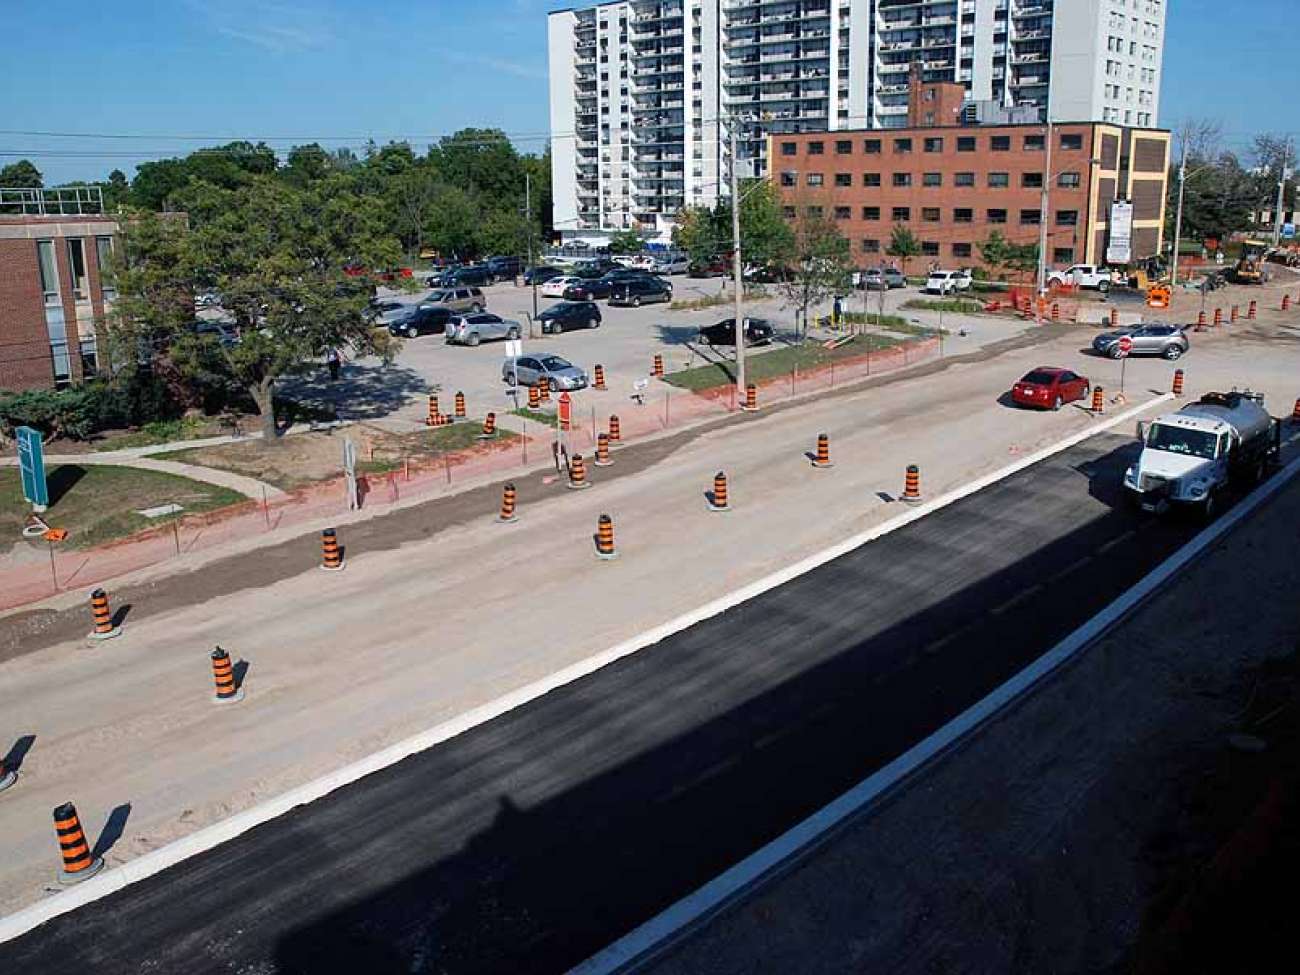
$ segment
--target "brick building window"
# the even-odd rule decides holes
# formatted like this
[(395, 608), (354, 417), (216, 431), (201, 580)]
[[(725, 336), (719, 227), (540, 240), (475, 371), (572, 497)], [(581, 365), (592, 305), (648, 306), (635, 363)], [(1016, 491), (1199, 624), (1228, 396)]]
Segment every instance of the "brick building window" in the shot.
[(1081, 184), (1081, 178), (1079, 173), (1075, 172), (1061, 172), (1058, 177), (1058, 186), (1062, 188), (1079, 188)]
[(1043, 151), (1045, 148), (1045, 136), (1041, 135), (1025, 135), (1023, 141), (1023, 147), (1025, 151)]
[(814, 205), (806, 207), (806, 216), (810, 218), (817, 219), (821, 218), (824, 212), (822, 206), (818, 205)]
[(1083, 147), (1083, 136), (1079, 133), (1062, 133), (1060, 137), (1060, 148), (1063, 150), (1081, 150)]
[(811, 187), (818, 187), (822, 186), (824, 181), (822, 173), (808, 173), (806, 177), (806, 184)]
[(928, 187), (938, 187), (942, 185), (942, 174), (937, 172), (923, 173), (923, 186)]
[(834, 178), (836, 187), (852, 187), (852, 173), (836, 173)]
[(824, 143), (820, 141), (813, 141), (808, 143), (808, 155), (822, 155), (824, 152)]
[(852, 153), (852, 140), (837, 140), (835, 144), (835, 151), (837, 155), (847, 155)]
[(1019, 216), (1019, 223), (1022, 225), (1040, 225), (1040, 209), (1021, 209)]
[(1057, 210), (1055, 217), (1055, 221), (1058, 226), (1077, 226), (1078, 222), (1079, 214), (1077, 210)]
[(899, 173), (892, 174), (892, 185), (896, 187), (907, 187), (912, 185), (912, 177), (910, 173)]
[(972, 248), (970, 243), (960, 242), (954, 242), (951, 246), (952, 256), (956, 258), (970, 258), (972, 255)]
[(992, 136), (990, 139), (990, 151), (999, 152), (1003, 152), (1010, 151), (1011, 145), (1011, 140), (1010, 136)]
[(880, 249), (880, 241), (877, 239), (865, 238), (861, 240), (861, 250), (865, 253), (878, 253)]
[(781, 145), (781, 152), (783, 156), (793, 156), (797, 155), (797, 143), (793, 142), (783, 142)]
[(1022, 188), (1031, 188), (1035, 189), (1042, 188), (1043, 184), (1043, 174), (1040, 172), (1026, 172), (1021, 174), (1021, 184)]
[(976, 152), (976, 138), (972, 136), (957, 137), (956, 146), (958, 152)]
[(939, 256), (940, 252), (940, 246), (938, 242), (932, 241), (922, 241), (921, 247), (923, 256)]
[(925, 153), (939, 153), (943, 152), (944, 146), (944, 141), (942, 137), (928, 137), (924, 139), (923, 145)]
[(796, 207), (789, 205), (782, 206), (782, 216), (786, 219), (794, 219), (796, 216)]
[(895, 222), (910, 222), (910, 207), (896, 207), (892, 207), (892, 220)]
[(862, 206), (862, 219), (865, 221), (876, 221), (880, 220), (881, 211), (879, 206)]
[(989, 172), (987, 179), (989, 188), (1005, 188), (1009, 186), (1009, 174), (1004, 172)]
[(972, 172), (959, 172), (954, 174), (954, 185), (958, 187), (971, 187), (975, 186), (975, 174)]
[(953, 220), (957, 223), (973, 223), (973, 210), (969, 208), (957, 208), (953, 210)]
[(81, 238), (67, 238), (68, 263), (72, 282), (73, 296), (75, 300), (86, 300), (90, 298), (84, 242)]
[(925, 222), (933, 222), (938, 223), (941, 219), (941, 210), (937, 207), (926, 207), (922, 209), (922, 220)]
[(863, 173), (862, 181), (863, 187), (881, 187), (881, 175), (878, 173)]
[(912, 152), (912, 138), (895, 138), (893, 144), (895, 154), (907, 154)]
[(881, 139), (865, 139), (863, 145), (864, 153), (869, 154), (881, 154)]
[(851, 207), (847, 206), (836, 206), (834, 209), (834, 218), (837, 220), (846, 220), (851, 219)]
[(795, 171), (783, 171), (780, 175), (780, 185), (784, 187), (793, 187), (797, 185), (797, 179), (798, 173)]
[(995, 209), (988, 209), (986, 213), (986, 221), (991, 224), (1006, 224), (1008, 219), (1008, 214), (1006, 209), (993, 208)]
[(1058, 264), (1070, 265), (1076, 261), (1074, 247), (1058, 247), (1053, 249), (1053, 263)]

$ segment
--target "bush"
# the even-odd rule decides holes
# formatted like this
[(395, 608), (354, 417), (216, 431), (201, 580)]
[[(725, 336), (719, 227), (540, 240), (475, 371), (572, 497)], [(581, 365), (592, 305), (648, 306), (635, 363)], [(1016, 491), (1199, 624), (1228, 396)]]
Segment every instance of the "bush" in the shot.
[(174, 419), (180, 415), (180, 408), (165, 386), (145, 370), (137, 370), (111, 381), (98, 380), (62, 390), (33, 390), (21, 392), (0, 392), (0, 433), (12, 439), (16, 426), (28, 426), (40, 431), (46, 439), (56, 436), (85, 441), (100, 431)]

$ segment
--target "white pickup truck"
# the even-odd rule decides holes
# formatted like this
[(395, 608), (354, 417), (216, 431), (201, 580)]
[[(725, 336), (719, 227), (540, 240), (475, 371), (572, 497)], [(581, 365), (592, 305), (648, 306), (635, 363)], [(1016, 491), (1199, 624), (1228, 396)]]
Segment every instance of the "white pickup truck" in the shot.
[(1107, 292), (1111, 285), (1111, 273), (1108, 269), (1085, 264), (1076, 264), (1062, 271), (1051, 271), (1047, 276), (1047, 285), (1073, 286)]

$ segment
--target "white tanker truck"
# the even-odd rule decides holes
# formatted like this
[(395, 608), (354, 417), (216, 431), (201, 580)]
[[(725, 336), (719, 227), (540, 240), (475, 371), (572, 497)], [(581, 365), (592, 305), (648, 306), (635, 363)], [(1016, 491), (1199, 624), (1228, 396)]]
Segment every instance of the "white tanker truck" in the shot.
[(1136, 463), (1125, 472), (1124, 486), (1141, 509), (1161, 513), (1175, 507), (1193, 509), (1208, 518), (1215, 512), (1227, 488), (1233, 484), (1253, 484), (1264, 478), (1269, 465), (1277, 460), (1280, 448), (1280, 424), (1264, 410), (1262, 394), (1236, 390), (1226, 393), (1210, 392), (1178, 411), (1138, 424), (1138, 437), (1144, 446)]

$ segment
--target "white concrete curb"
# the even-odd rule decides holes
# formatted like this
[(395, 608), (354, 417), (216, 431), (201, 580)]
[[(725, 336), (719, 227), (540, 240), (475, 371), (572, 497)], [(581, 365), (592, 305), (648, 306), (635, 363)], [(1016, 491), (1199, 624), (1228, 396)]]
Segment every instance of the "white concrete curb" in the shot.
[(1081, 652), (1266, 501), (1300, 471), (1298, 458), (1200, 533), (1112, 603), (1023, 670), (922, 741), (781, 836), (570, 971), (569, 975), (608, 975), (633, 972), (660, 957), (680, 939), (779, 872), (790, 868), (817, 849), (821, 840), (872, 806), (875, 802), (1027, 693)]
[(866, 544), (1094, 436), (1122, 424), (1155, 405), (1171, 399), (1173, 394), (1163, 394), (1069, 437), (902, 514), (637, 636), (288, 792), (104, 872), (82, 884), (0, 919), (0, 943), (16, 938), (51, 919), (102, 898), (230, 840), (301, 805), (309, 803), (512, 710), (666, 638), (784, 584)]

